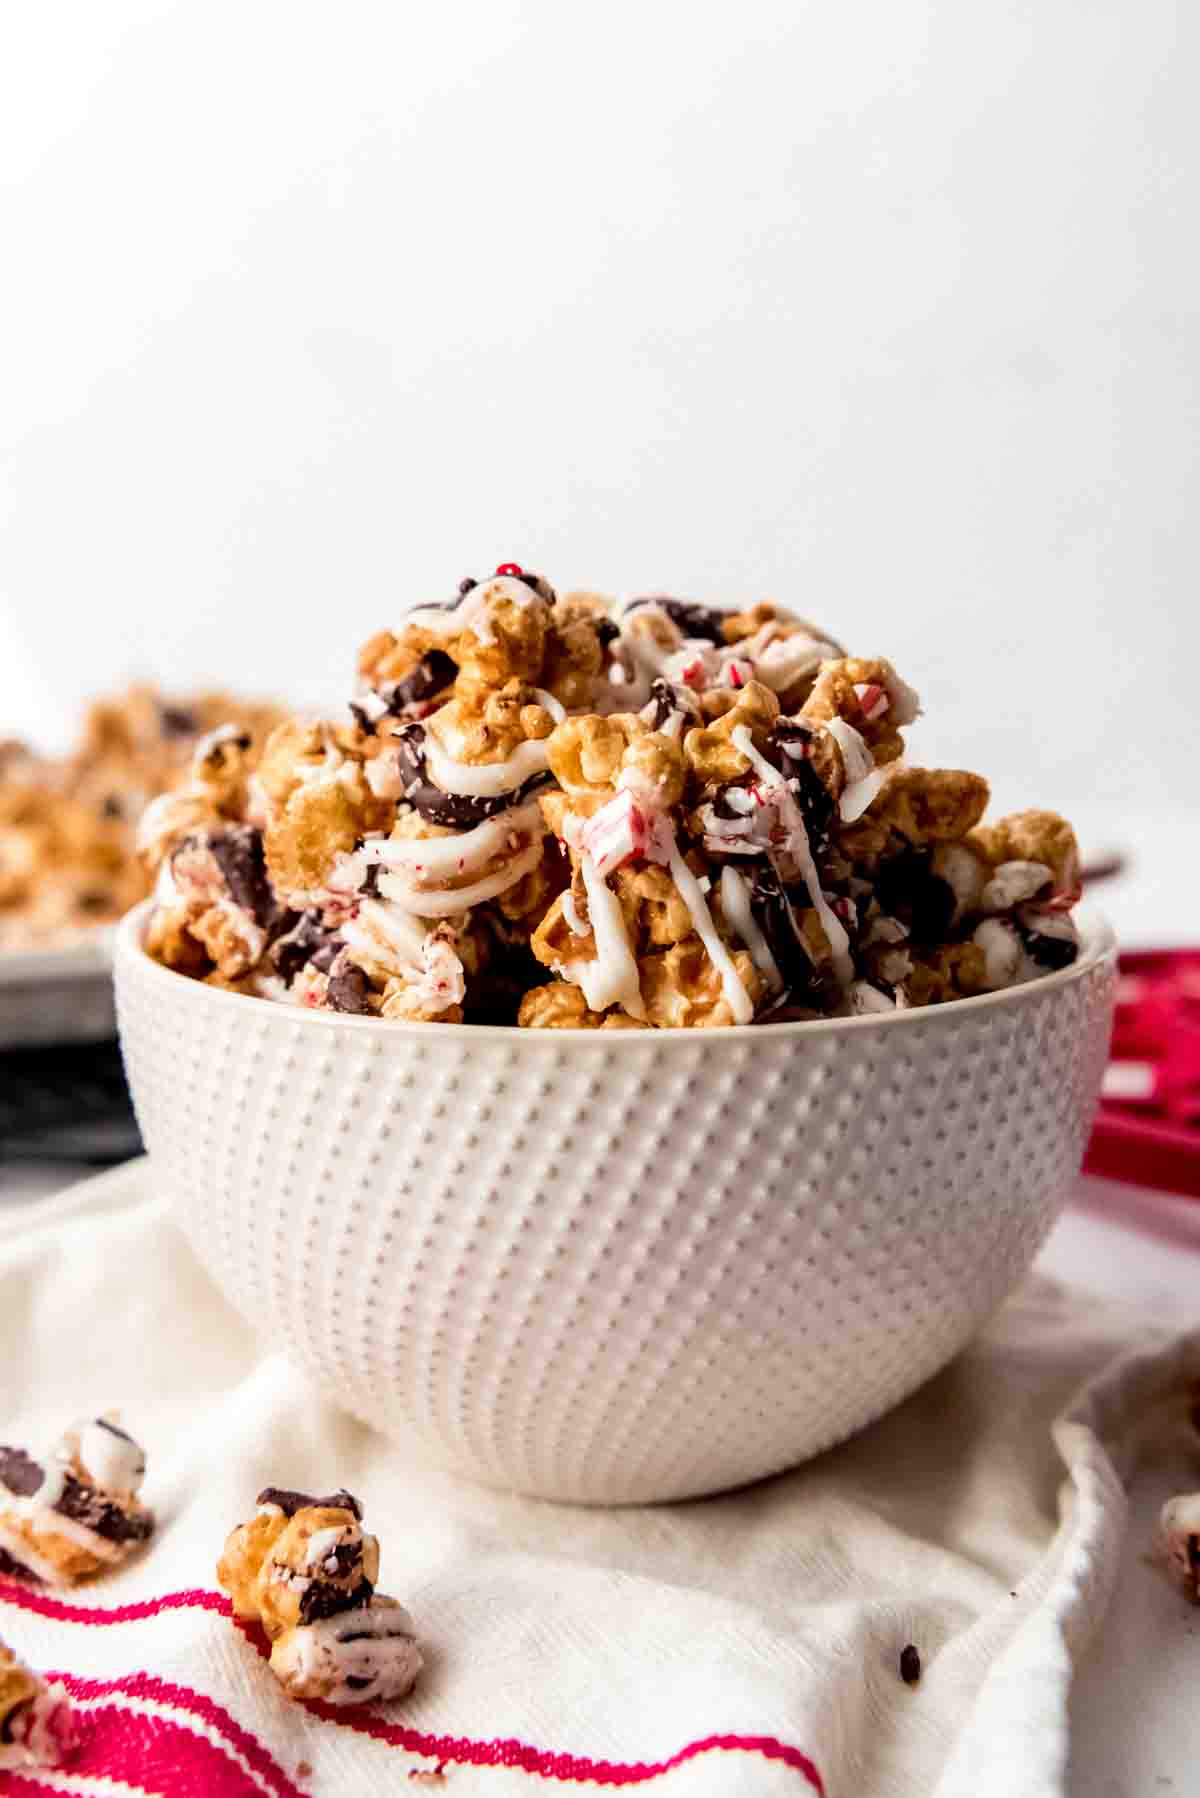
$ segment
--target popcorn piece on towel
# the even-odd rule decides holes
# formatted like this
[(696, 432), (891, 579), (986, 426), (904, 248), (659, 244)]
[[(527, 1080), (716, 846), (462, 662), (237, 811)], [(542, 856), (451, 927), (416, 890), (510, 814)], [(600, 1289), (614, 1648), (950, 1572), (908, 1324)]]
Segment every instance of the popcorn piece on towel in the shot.
[(361, 1528), (362, 1510), (357, 1500), (343, 1489), (324, 1499), (270, 1486), (259, 1494), (257, 1514), (230, 1534), (217, 1569), (218, 1581), (232, 1598), (235, 1616), (259, 1622), (272, 1643), (270, 1666), (290, 1696), (346, 1705), (399, 1698), (411, 1688), (423, 1664), (411, 1617), (397, 1601), (374, 1592), (379, 1566), (379, 1541)]
[(154, 1529), (153, 1515), (137, 1499), (145, 1473), (145, 1451), (109, 1416), (83, 1421), (67, 1431), (42, 1464), (19, 1447), (0, 1445), (0, 1572), (45, 1584), (69, 1584), (120, 1564), (148, 1539)]

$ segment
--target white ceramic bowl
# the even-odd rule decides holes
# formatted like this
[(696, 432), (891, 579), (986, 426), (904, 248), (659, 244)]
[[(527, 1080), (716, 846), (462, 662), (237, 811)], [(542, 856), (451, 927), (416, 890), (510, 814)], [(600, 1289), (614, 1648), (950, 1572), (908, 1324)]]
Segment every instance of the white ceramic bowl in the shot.
[(397, 1024), (295, 1009), (210, 988), (158, 967), (141, 949), (144, 907), (121, 925), (116, 956), (118, 1014), (142, 1134), (193, 1245), (229, 1298), (333, 1397), (428, 1461), (490, 1483), (553, 1499), (620, 1504), (702, 1494), (771, 1473), (839, 1441), (903, 1399), (963, 1347), (1028, 1269), (1080, 1162), (1106, 1057), (1115, 966), (1111, 931), (1091, 919), (1075, 966), (1019, 989), (928, 1010), (825, 1022), (711, 1030), (599, 1033)]

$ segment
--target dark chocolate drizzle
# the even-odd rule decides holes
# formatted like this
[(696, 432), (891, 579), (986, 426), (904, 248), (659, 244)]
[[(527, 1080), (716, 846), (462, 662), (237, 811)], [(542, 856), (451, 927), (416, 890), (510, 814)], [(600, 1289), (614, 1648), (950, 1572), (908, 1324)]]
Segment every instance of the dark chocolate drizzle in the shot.
[(259, 1492), (256, 1502), (259, 1506), (273, 1506), (279, 1509), (289, 1518), (301, 1509), (316, 1508), (345, 1510), (351, 1512), (356, 1520), (361, 1521), (363, 1514), (361, 1502), (343, 1488), (328, 1496), (313, 1496), (297, 1490), (269, 1486)]
[[(340, 1630), (337, 1637), (338, 1641), (343, 1644), (366, 1640), (414, 1640), (412, 1632), (404, 1627), (397, 1619), (393, 1626), (385, 1630), (377, 1628), (355, 1629), (351, 1628)], [(371, 1681), (352, 1682), (348, 1680), (346, 1683), (367, 1684)]]
[(650, 721), (650, 728), (655, 731), (659, 731), (675, 712), (680, 711), (690, 718), (693, 714), (693, 706), (682, 699), (674, 686), (662, 677), (653, 679), (650, 690), (650, 699), (655, 709)]
[(44, 1482), (44, 1468), (20, 1448), (0, 1444), (0, 1484), (17, 1497), (28, 1497), (35, 1493)]
[(723, 626), (725, 613), (698, 603), (659, 597), (648, 597), (635, 600), (626, 608), (626, 613), (652, 605), (666, 613), (686, 637), (705, 640), (717, 646), (725, 645)]
[(485, 797), (447, 793), (432, 781), (427, 770), (424, 746), (425, 726), (415, 723), (407, 726), (396, 736), (395, 745), (404, 787), (404, 798), (427, 822), (456, 829), (469, 829), (522, 803), (534, 792), (550, 783), (553, 777), (548, 770), (537, 772), (512, 792)]
[(814, 856), (826, 849), (834, 817), (834, 802), (810, 758), (802, 754), (789, 753), (789, 747), (799, 750), (811, 744), (815, 734), (811, 727), (797, 720), (781, 718), (773, 726), (769, 740), (769, 754), (779, 768), (798, 803)]
[(93, 1420), (94, 1427), (102, 1429), (122, 1441), (128, 1442), (137, 1448), (141, 1447), (131, 1435), (106, 1418), (97, 1418)]
[(755, 864), (751, 880), (751, 908), (763, 932), (785, 983), (785, 992), (776, 1003), (807, 1005), (818, 1011), (824, 1009), (832, 991), (829, 973), (814, 966), (801, 932), (801, 913), (811, 908), (811, 900), (805, 885), (785, 886), (775, 868), (769, 863)]

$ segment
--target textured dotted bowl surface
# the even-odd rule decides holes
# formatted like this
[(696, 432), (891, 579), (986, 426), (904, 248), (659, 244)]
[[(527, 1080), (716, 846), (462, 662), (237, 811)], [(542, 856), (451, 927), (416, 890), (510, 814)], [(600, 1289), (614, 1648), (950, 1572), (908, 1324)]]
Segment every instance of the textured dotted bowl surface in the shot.
[(1106, 1055), (1114, 974), (1111, 932), (1093, 920), (1074, 968), (1009, 993), (904, 1015), (742, 1030), (586, 1033), (391, 1024), (302, 1011), (209, 988), (157, 967), (140, 949), (142, 915), (122, 925), (115, 964), (122, 1039), (142, 1133), (194, 1248), (232, 1301), (337, 1400), (429, 1461), (487, 1482), (554, 1499), (618, 1504), (700, 1494), (766, 1475), (839, 1441), (901, 1400), (963, 1347), (1031, 1265), (1081, 1159)]

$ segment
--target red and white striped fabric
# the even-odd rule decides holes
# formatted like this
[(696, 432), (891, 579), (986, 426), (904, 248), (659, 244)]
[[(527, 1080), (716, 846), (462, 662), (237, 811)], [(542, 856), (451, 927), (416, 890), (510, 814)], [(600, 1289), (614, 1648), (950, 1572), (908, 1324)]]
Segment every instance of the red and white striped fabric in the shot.
[[(1119, 1546), (1124, 1500), (1095, 1422), (1111, 1440), (1122, 1433), (1123, 1372), (1079, 1399), (1080, 1382), (1128, 1345), (1124, 1320), (1037, 1287), (1008, 1309), (984, 1342), (890, 1419), (807, 1469), (717, 1501), (651, 1510), (581, 1511), (521, 1501), (415, 1468), (410, 1457), (320, 1401), (279, 1357), (266, 1356), (195, 1265), (139, 1163), (42, 1207), (0, 1216), (0, 1363), (6, 1374), (0, 1438), (39, 1445), (79, 1413), (116, 1404), (149, 1453), (146, 1493), (160, 1524), (148, 1552), (112, 1577), (67, 1595), (0, 1582), (0, 1633), (29, 1663), (66, 1684), (77, 1706), (81, 1748), (67, 1772), (0, 1775), (0, 1793), (170, 1794), (172, 1798), (356, 1798), (380, 1790), (445, 1790), (449, 1798), (619, 1788), (676, 1798), (937, 1794), (939, 1798), (1062, 1793), (1070, 1668), (1102, 1612)], [(226, 1533), (266, 1483), (355, 1490), (383, 1547), (382, 1584), (414, 1612), (428, 1665), (410, 1700), (355, 1714), (287, 1700), (267, 1670), (261, 1637), (232, 1623), (212, 1571)], [(924, 1666), (915, 1688), (900, 1679), (900, 1650), (914, 1643)], [(1169, 1378), (1200, 1375), (1200, 1344), (1171, 1360)], [(1060, 1480), (1067, 1496), (1060, 1521), (1052, 1506)]]

